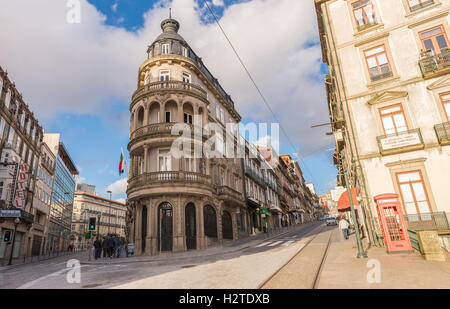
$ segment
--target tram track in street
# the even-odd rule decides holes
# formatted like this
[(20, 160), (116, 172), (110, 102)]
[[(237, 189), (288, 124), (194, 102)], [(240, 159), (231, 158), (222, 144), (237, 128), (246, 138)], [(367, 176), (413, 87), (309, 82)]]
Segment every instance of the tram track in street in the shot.
[[(258, 289), (271, 289), (288, 288), (284, 285), (288, 282), (289, 288), (312, 289), (317, 289), (319, 284), (321, 274), (331, 242), (334, 230), (327, 230), (325, 226), (321, 226), (319, 231), (312, 235), (311, 236), (294, 256), (288, 260), (285, 264), (258, 286)], [(325, 243), (321, 241), (325, 233), (328, 233)], [(299, 267), (299, 263), (306, 267), (303, 273)], [(320, 261), (313, 264), (309, 261), (312, 257), (312, 261)], [(308, 264), (302, 262), (302, 260), (308, 260)], [(289, 273), (289, 281), (286, 282), (287, 275)], [(316, 248), (323, 244), (322, 248)], [(313, 256), (307, 256), (312, 253), (313, 253)], [(294, 273), (297, 269), (298, 274)], [(310, 272), (313, 267), (314, 271)], [(291, 279), (295, 277), (295, 281)]]

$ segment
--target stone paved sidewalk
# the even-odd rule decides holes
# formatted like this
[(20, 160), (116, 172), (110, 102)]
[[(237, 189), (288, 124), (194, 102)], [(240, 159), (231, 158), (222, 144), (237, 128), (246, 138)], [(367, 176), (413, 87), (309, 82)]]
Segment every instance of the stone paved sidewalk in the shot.
[(221, 245), (213, 246), (207, 249), (173, 253), (164, 253), (154, 256), (141, 256), (107, 259), (109, 258), (103, 258), (96, 260), (91, 256), (91, 261), (88, 261), (88, 255), (81, 260), (81, 264), (92, 265), (133, 263), (148, 262), (154, 262), (170, 260), (178, 260), (200, 257), (205, 257), (219, 255), (239, 251), (249, 247), (257, 245), (265, 241), (288, 234), (293, 233), (314, 225), (319, 226), (320, 222), (309, 222), (304, 224), (282, 229), (272, 233), (264, 233), (248, 237), (232, 242), (227, 242)]
[[(432, 289), (437, 288), (446, 289), (450, 288), (450, 262), (441, 262), (425, 261), (420, 254), (416, 251), (410, 254), (387, 254), (385, 248), (371, 248), (367, 251), (368, 259), (356, 259), (357, 251), (356, 240), (353, 234), (348, 241), (342, 238), (340, 231), (336, 231), (329, 249), (321, 274), (318, 288), (323, 289), (425, 289)], [(370, 282), (367, 278), (368, 273), (372, 270), (370, 278), (375, 279), (374, 270), (375, 265), (380, 265), (380, 282)]]

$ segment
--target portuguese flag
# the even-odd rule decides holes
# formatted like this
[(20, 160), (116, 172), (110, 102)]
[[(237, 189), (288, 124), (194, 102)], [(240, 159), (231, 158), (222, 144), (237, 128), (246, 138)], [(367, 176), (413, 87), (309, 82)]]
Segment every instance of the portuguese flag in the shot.
[(121, 175), (125, 172), (125, 168), (126, 164), (124, 155), (123, 150), (124, 149), (121, 149), (121, 153), (119, 165), (119, 175)]

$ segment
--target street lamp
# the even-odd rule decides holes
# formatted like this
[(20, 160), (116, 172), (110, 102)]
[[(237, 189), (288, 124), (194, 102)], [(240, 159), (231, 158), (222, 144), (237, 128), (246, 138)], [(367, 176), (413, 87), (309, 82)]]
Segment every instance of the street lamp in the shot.
[(17, 231), (17, 227), (20, 222), (21, 222), (19, 218), (16, 218), (14, 221), (14, 233), (12, 243), (11, 251), (8, 265), (12, 265), (13, 251), (14, 253), (15, 240)]
[(110, 202), (109, 214), (109, 218), (108, 222), (109, 220), (108, 227), (108, 234), (110, 234), (110, 230), (111, 214), (111, 207), (112, 207), (111, 203), (112, 195), (112, 191), (108, 191), (106, 192), (110, 194), (110, 199), (109, 204)]

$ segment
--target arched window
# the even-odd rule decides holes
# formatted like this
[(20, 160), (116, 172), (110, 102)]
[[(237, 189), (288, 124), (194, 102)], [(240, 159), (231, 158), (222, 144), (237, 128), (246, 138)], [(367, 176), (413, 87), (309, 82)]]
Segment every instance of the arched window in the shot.
[(215, 209), (211, 206), (207, 204), (204, 208), (204, 226), (205, 236), (212, 237), (217, 237), (217, 218)]

